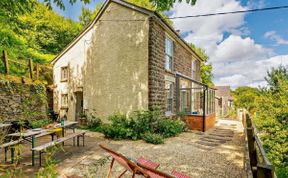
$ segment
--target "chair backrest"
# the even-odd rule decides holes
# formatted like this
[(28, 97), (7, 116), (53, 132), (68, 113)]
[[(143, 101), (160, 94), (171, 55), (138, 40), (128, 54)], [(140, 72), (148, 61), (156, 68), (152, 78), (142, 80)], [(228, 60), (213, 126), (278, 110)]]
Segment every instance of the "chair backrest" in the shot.
[(131, 161), (127, 158), (121, 154), (114, 151), (100, 144), (99, 146), (106, 151), (120, 164), (125, 168), (133, 173), (136, 173), (136, 171), (141, 173), (145, 176), (143, 177), (147, 177), (147, 173), (140, 167), (138, 165)]

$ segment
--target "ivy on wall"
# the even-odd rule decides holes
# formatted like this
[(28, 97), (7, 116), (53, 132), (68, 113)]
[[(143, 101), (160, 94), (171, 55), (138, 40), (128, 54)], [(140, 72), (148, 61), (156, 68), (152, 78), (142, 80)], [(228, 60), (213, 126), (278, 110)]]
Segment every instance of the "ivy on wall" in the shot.
[(14, 81), (2, 80), (0, 78), (0, 100), (2, 104), (0, 106), (0, 120), (11, 120), (9, 121), (18, 120), (36, 120), (46, 118), (47, 102), (46, 89), (43, 84), (24, 84), (13, 82)]

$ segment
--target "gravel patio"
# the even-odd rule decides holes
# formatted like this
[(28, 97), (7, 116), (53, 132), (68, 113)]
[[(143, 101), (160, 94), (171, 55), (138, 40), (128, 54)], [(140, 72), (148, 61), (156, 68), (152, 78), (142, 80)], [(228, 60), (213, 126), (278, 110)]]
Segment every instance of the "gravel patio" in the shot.
[[(244, 151), (244, 141), (243, 128), (240, 121), (223, 120), (219, 120), (216, 127), (205, 133), (193, 131), (186, 132), (176, 137), (165, 140), (165, 144), (159, 145), (148, 144), (143, 141), (127, 141), (129, 140), (115, 141), (106, 139), (102, 134), (93, 132), (87, 132), (85, 140), (85, 147), (72, 147), (72, 141), (65, 142), (64, 151), (60, 151), (55, 155), (55, 159), (59, 161), (57, 168), (60, 178), (75, 178), (82, 177), (105, 178), (107, 173), (110, 162), (107, 158), (108, 155), (97, 145), (103, 144), (118, 152), (130, 157), (137, 158), (141, 156), (152, 161), (160, 163), (160, 167), (157, 169), (170, 173), (174, 169), (190, 176), (190, 177), (221, 178), (245, 177), (243, 173)], [(31, 167), (31, 157), (30, 146), (24, 144), (24, 148), (22, 158), (20, 165), (23, 171), (22, 177), (34, 177), (39, 168), (37, 158), (35, 167)], [(115, 163), (113, 173), (114, 177), (122, 171), (122, 167)], [(38, 140), (38, 144), (44, 143), (51, 138), (48, 137)], [(131, 177), (128, 171), (124, 177)], [(103, 165), (100, 166), (101, 161)]]
[[(192, 177), (203, 177), (208, 178), (225, 177), (229, 178), (236, 177), (244, 177), (243, 170), (243, 145), (244, 141), (243, 132), (243, 128), (241, 122), (237, 121), (220, 120), (215, 128), (210, 130), (204, 134), (200, 132), (186, 132), (177, 137), (173, 138), (167, 139), (163, 145), (156, 145), (148, 144), (142, 141), (115, 141), (104, 139), (103, 135), (96, 133), (90, 133), (86, 134), (90, 137), (87, 141), (87, 146), (81, 152), (81, 154), (74, 153), (67, 159), (62, 162), (58, 167), (58, 172), (61, 173), (59, 177), (94, 177), (105, 178), (110, 162), (108, 162), (103, 166), (99, 166), (99, 160), (101, 160), (108, 155), (98, 147), (98, 144), (104, 144), (112, 149), (129, 157), (137, 158), (141, 156), (156, 162), (161, 163), (159, 169), (168, 172), (168, 173), (175, 169), (184, 173)], [(116, 164), (113, 173), (114, 177), (121, 172), (122, 167)], [(128, 173), (126, 173), (126, 177), (132, 176)]]

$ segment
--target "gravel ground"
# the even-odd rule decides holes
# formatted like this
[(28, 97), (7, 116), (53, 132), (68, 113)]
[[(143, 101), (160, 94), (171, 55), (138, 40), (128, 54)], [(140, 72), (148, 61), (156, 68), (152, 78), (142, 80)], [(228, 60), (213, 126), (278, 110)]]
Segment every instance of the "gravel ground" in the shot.
[[(106, 176), (109, 165), (109, 161), (102, 161), (106, 158), (107, 154), (100, 149), (98, 144), (104, 144), (114, 150), (127, 156), (135, 158), (142, 156), (153, 161), (162, 164), (158, 169), (169, 173), (174, 169), (184, 173), (191, 177), (222, 178), (244, 177), (243, 171), (244, 141), (243, 126), (242, 128), (241, 122), (232, 120), (218, 120), (216, 127), (205, 133), (191, 131), (182, 134), (177, 137), (167, 139), (163, 145), (156, 145), (148, 144), (142, 141), (115, 141), (104, 139), (102, 134), (89, 132), (87, 135), (86, 144), (85, 148), (80, 148), (69, 154), (66, 159), (62, 160), (57, 169), (60, 175), (59, 177), (88, 177), (103, 178)], [(116, 163), (113, 170), (114, 177), (123, 169)], [(125, 177), (131, 177), (131, 173), (126, 173)], [(100, 166), (101, 160), (104, 165)]]

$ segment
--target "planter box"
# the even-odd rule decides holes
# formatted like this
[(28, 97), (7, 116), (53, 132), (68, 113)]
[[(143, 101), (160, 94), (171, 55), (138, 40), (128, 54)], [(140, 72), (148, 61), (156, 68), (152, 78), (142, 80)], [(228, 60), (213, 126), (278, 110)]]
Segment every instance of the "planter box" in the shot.
[(216, 120), (216, 116), (214, 112), (213, 114), (212, 114), (205, 116), (205, 129), (203, 130), (203, 116), (199, 115), (188, 115), (184, 116), (184, 118), (188, 126), (191, 130), (205, 131), (207, 131), (209, 129), (214, 127), (215, 125)]

